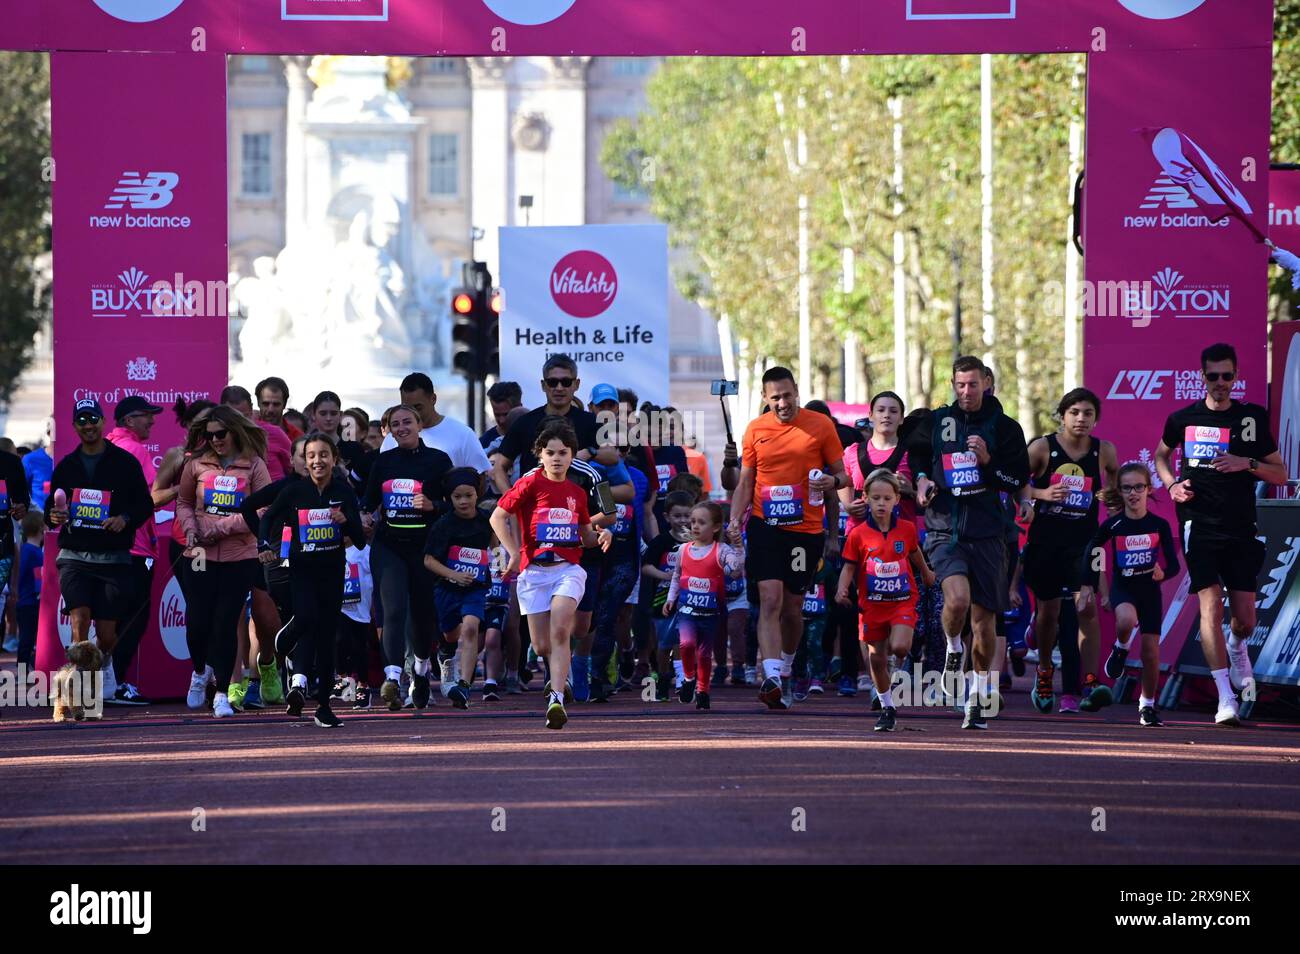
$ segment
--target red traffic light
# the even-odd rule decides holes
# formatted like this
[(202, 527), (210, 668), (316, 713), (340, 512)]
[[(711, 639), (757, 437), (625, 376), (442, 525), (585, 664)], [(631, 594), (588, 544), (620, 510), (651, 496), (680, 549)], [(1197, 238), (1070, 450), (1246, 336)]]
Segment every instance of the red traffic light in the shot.
[(462, 292), (455, 295), (452, 302), (453, 311), (460, 315), (470, 315), (474, 309), (474, 300), (472, 296), (467, 293)]
[(503, 293), (499, 288), (493, 291), (490, 301), (491, 310), (498, 315), (502, 313), (504, 306), (504, 298)]

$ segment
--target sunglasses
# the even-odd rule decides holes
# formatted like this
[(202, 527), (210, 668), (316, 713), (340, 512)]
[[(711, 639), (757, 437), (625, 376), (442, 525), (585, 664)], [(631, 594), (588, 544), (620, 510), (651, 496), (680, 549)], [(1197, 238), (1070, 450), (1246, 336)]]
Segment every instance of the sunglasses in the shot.
[(205, 433), (206, 437), (211, 440), (223, 440), (227, 438), (229, 434), (229, 429), (220, 429), (218, 430), (206, 430)]
[(79, 416), (74, 419), (74, 424), (78, 426), (85, 426), (99, 423), (102, 419), (101, 417), (90, 415), (88, 416)]
[(563, 378), (546, 378), (544, 382), (548, 388), (568, 388), (573, 386), (575, 379), (568, 377)]
[(1137, 493), (1149, 489), (1148, 484), (1136, 485), (1129, 484), (1120, 486), (1120, 491), (1125, 494)]
[(1226, 382), (1230, 382), (1234, 380), (1237, 372), (1205, 372), (1204, 375), (1207, 381), (1213, 383), (1222, 380)]

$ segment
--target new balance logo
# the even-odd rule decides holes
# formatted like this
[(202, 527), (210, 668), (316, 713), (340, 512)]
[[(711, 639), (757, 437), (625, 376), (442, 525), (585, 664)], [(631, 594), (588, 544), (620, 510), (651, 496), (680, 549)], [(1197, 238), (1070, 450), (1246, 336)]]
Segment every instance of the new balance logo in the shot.
[(1173, 209), (1192, 209), (1197, 208), (1197, 204), (1193, 199), (1187, 189), (1167, 176), (1162, 175), (1156, 179), (1150, 191), (1141, 205), (1141, 209), (1158, 209), (1163, 207)]
[(104, 208), (110, 210), (126, 207), (139, 210), (164, 208), (171, 204), (174, 190), (179, 182), (178, 174), (171, 172), (150, 172), (143, 177), (136, 171), (125, 171)]

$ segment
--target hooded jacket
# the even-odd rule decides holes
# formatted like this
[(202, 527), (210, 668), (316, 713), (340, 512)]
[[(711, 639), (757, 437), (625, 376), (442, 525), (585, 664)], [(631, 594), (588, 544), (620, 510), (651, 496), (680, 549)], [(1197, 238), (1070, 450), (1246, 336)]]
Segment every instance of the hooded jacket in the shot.
[[(131, 454), (139, 462), (147, 484), (152, 488), (157, 472), (152, 451), (131, 430), (123, 426), (118, 426), (104, 436), (106, 441)], [(132, 556), (140, 556), (150, 558), (157, 557), (157, 541), (154, 517), (151, 515), (148, 521), (137, 530), (131, 549)]]
[(257, 540), (251, 532), (240, 509), (244, 498), (271, 483), (265, 462), (260, 458), (240, 457), (224, 468), (212, 452), (208, 451), (189, 460), (182, 471), (176, 507), (177, 520), (183, 534), (194, 532), (206, 552), (206, 559), (217, 562), (232, 562), (257, 558)]
[[(945, 534), (957, 539), (979, 539), (1002, 538), (1006, 533), (1007, 518), (1001, 504), (1000, 493), (1017, 494), (1029, 479), (1029, 463), (1026, 443), (1021, 425), (1006, 415), (997, 398), (986, 395), (979, 410), (968, 414), (955, 403), (934, 410), (918, 424), (908, 440), (908, 465), (914, 475), (926, 474), (938, 486), (924, 516), (927, 533)], [(967, 439), (971, 436), (982, 436), (989, 450), (990, 462), (981, 468), (962, 455), (967, 454)]]

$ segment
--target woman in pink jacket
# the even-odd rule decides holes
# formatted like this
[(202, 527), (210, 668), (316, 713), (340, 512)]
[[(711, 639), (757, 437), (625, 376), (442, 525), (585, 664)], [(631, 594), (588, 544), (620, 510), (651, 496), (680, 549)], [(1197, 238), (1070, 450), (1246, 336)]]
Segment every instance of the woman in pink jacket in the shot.
[(219, 406), (196, 419), (189, 430), (186, 447), (189, 458), (182, 471), (176, 507), (177, 519), (186, 542), (185, 552), (187, 641), (194, 670), (186, 703), (192, 709), (204, 708), (208, 684), (218, 687), (213, 704), (213, 716), (220, 718), (235, 714), (228, 692), (237, 652), (237, 624), (258, 571), (257, 543), (240, 510), (246, 496), (271, 483), (265, 463), (266, 439), (263, 430), (229, 407)]

